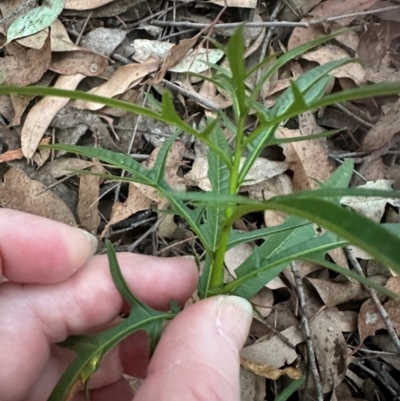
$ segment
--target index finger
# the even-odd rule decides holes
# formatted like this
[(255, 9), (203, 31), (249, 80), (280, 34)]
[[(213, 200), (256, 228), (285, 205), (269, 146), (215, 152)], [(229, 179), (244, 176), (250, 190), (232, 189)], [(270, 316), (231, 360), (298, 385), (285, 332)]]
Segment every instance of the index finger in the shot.
[(62, 281), (69, 277), (82, 267), (88, 259), (97, 250), (97, 241), (95, 237), (83, 230), (42, 217), (8, 209), (0, 209), (0, 283), (2, 275), (11, 281), (22, 283), (54, 283)]

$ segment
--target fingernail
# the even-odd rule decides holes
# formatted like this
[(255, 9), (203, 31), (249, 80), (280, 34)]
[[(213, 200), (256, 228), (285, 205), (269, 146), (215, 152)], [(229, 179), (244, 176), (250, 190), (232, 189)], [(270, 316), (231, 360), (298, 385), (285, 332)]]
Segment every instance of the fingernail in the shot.
[(239, 349), (242, 347), (247, 338), (252, 320), (252, 307), (250, 303), (243, 298), (235, 296), (221, 296), (219, 302), (217, 313), (216, 322), (217, 327), (221, 334), (231, 341), (233, 341), (235, 346)]
[(192, 260), (194, 261), (195, 259), (196, 258), (192, 255), (183, 255), (185, 256), (180, 256), (185, 259)]
[(91, 250), (91, 255), (93, 255), (96, 253), (98, 245), (98, 241), (96, 237), (87, 231), (83, 229), (78, 228), (78, 229), (84, 236), (89, 243)]

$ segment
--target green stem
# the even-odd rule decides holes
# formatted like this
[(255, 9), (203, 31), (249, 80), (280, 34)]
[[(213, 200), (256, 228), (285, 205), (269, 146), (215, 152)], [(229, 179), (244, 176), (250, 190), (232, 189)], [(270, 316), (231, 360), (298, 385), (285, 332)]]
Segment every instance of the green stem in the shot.
[[(222, 289), (224, 282), (224, 258), (227, 247), (232, 224), (233, 224), (231, 218), (235, 211), (234, 206), (228, 206), (225, 212), (225, 222), (222, 228), (218, 248), (215, 254), (211, 275), (210, 284), (210, 289), (209, 293)], [(238, 121), (233, 164), (230, 177), (229, 190), (230, 195), (237, 195), (240, 185), (239, 180), (240, 165), (243, 147), (242, 143), (244, 139), (244, 130), (246, 114), (242, 113)]]

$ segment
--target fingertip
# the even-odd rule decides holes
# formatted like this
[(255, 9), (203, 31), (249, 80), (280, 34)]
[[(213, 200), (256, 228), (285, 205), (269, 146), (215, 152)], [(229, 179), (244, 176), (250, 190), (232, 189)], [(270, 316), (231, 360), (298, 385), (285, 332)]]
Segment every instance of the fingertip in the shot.
[(54, 283), (62, 281), (69, 277), (76, 271), (81, 268), (97, 248), (97, 240), (90, 234), (80, 229), (42, 217), (7, 209), (0, 209), (0, 258), (2, 262), (2, 269), (4, 276), (11, 281), (23, 283)]
[(137, 395), (137, 400), (144, 401), (156, 399), (168, 401), (181, 398), (192, 401), (229, 399), (235, 401), (240, 399), (239, 372), (239, 353), (247, 337), (252, 317), (252, 307), (247, 301), (237, 297), (225, 296), (218, 296), (204, 300), (192, 305), (177, 316), (166, 329), (162, 336), (149, 367), (148, 376)]

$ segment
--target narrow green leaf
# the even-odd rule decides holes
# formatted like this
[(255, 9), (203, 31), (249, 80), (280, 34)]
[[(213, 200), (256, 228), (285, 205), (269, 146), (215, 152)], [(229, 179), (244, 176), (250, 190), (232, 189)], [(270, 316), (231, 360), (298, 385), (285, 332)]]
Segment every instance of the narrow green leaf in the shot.
[(164, 176), (165, 166), (169, 151), (172, 145), (178, 137), (182, 131), (178, 130), (165, 141), (158, 153), (156, 161), (152, 169), (150, 175), (156, 183), (160, 185), (162, 180)]
[(239, 107), (239, 113), (241, 113), (237, 115), (237, 118), (244, 112), (245, 108), (246, 97), (245, 92), (245, 76), (244, 51), (245, 47), (244, 45), (243, 28), (241, 25), (234, 33), (231, 37), (228, 43), (227, 48), (227, 55), (229, 62), (230, 68), (232, 72), (232, 80), (235, 85), (235, 92)]
[(113, 246), (110, 240), (106, 240), (105, 244), (106, 246), (107, 254), (111, 273), (113, 281), (121, 295), (131, 306), (138, 305), (147, 309), (151, 309), (144, 304), (143, 304), (136, 298), (130, 290), (124, 278), (120, 269), (115, 251)]
[(318, 134), (306, 135), (298, 137), (280, 138), (276, 138), (272, 139), (268, 142), (268, 146), (276, 145), (280, 145), (286, 143), (290, 143), (299, 142), (307, 140), (311, 140), (320, 138), (324, 138), (329, 137), (343, 131), (343, 129), (336, 129), (334, 130), (324, 131)]
[(284, 212), (302, 217), (314, 222), (347, 240), (352, 244), (358, 246), (367, 252), (378, 261), (400, 273), (400, 259), (398, 253), (398, 249), (400, 249), (400, 238), (378, 224), (350, 210), (344, 208), (322, 199), (316, 198), (303, 198), (293, 195), (282, 197), (277, 197), (265, 202), (265, 207), (271, 210), (279, 210)]
[(207, 252), (206, 257), (204, 263), (204, 268), (203, 272), (200, 277), (198, 285), (198, 292), (200, 299), (204, 299), (207, 295), (209, 292), (211, 278), (212, 268), (212, 263), (213, 261), (211, 252)]
[(323, 188), (346, 188), (349, 186), (351, 178), (353, 173), (354, 167), (354, 162), (352, 159), (348, 159), (338, 167), (330, 176), (325, 183), (321, 183)]
[[(289, 247), (290, 240), (283, 246), (280, 247), (279, 252), (274, 253), (270, 256), (265, 256), (262, 250), (262, 245), (259, 249), (259, 254), (256, 258), (252, 255), (235, 271), (237, 275), (237, 279), (225, 286), (223, 290), (224, 293), (231, 293), (242, 297), (249, 298), (253, 296), (271, 280), (283, 271), (291, 261), (303, 258), (307, 255), (319, 253), (325, 254), (329, 250), (347, 245), (347, 242), (339, 239), (336, 235), (328, 232), (320, 236), (299, 243)], [(295, 241), (298, 238), (294, 237)]]
[[(292, 110), (304, 109), (308, 108), (306, 102), (311, 101), (318, 96), (322, 96), (325, 87), (331, 78), (327, 74), (334, 69), (354, 61), (353, 59), (344, 59), (342, 60), (335, 60), (323, 65), (317, 67), (300, 76), (295, 82), (296, 97), (303, 96), (304, 100), (299, 105), (295, 97), (292, 86), (285, 90), (269, 113), (272, 118), (263, 123), (246, 139), (245, 143), (249, 150), (249, 154), (245, 162), (240, 171), (239, 182), (243, 182), (245, 177), (264, 147), (268, 145), (270, 140), (272, 140), (278, 125), (287, 120), (280, 117), (286, 114), (290, 114)], [(305, 96), (309, 90), (308, 97)], [(310, 90), (314, 87), (314, 90)]]
[(264, 239), (275, 234), (298, 228), (311, 223), (307, 221), (300, 219), (294, 219), (290, 220), (287, 220), (283, 223), (277, 226), (260, 229), (248, 232), (245, 232), (233, 230), (231, 231), (227, 247), (227, 249), (231, 249), (233, 247), (242, 243), (253, 241), (260, 239)]
[(113, 276), (116, 280), (117, 287), (122, 290), (122, 295), (131, 302), (134, 307), (128, 318), (118, 325), (111, 328), (99, 334), (91, 336), (74, 336), (70, 337), (61, 345), (69, 348), (75, 351), (77, 355), (75, 359), (62, 376), (49, 397), (48, 401), (65, 401), (73, 398), (74, 391), (77, 389), (76, 385), (86, 384), (93, 373), (99, 368), (102, 358), (116, 345), (128, 336), (136, 331), (143, 330), (147, 332), (153, 346), (158, 339), (164, 322), (173, 318), (175, 314), (171, 312), (159, 312), (152, 309), (138, 300), (131, 294), (124, 281), (112, 246), (108, 244), (107, 248)]
[[(212, 193), (216, 195), (229, 194), (229, 185), (230, 173), (229, 169), (217, 154), (210, 149), (208, 153), (208, 177), (210, 180), (212, 187)], [(221, 205), (216, 207), (207, 209), (206, 214), (206, 223), (201, 227), (205, 237), (206, 237), (213, 252), (218, 248), (220, 234), (225, 220), (225, 205)], [(229, 146), (220, 127), (216, 126), (210, 137), (214, 144), (226, 154), (230, 158), (231, 156)]]
[(177, 194), (173, 192), (165, 180), (161, 179), (157, 182), (152, 171), (145, 168), (139, 163), (129, 156), (104, 149), (71, 145), (56, 144), (54, 145), (43, 145), (41, 148), (60, 150), (82, 155), (88, 157), (95, 158), (101, 161), (123, 170), (131, 174), (132, 178), (119, 179), (122, 181), (131, 181), (141, 183), (152, 187), (158, 190), (165, 198), (169, 200), (174, 211), (185, 219), (192, 229), (202, 242), (205, 247), (208, 247), (208, 242), (203, 235), (198, 223), (198, 215), (187, 207), (181, 200)]
[[(262, 76), (260, 80), (254, 90), (251, 96), (251, 104), (257, 99), (263, 85), (265, 81), (272, 77), (278, 70), (292, 60), (310, 50), (324, 43), (325, 43), (339, 35), (347, 32), (352, 29), (346, 28), (337, 31), (331, 34), (319, 37), (295, 48), (281, 56), (277, 60)], [(250, 70), (247, 74), (246, 78), (252, 74), (253, 72)]]
[(300, 379), (295, 380), (288, 385), (275, 399), (274, 401), (287, 401), (305, 382), (306, 378), (305, 374), (299, 378)]

